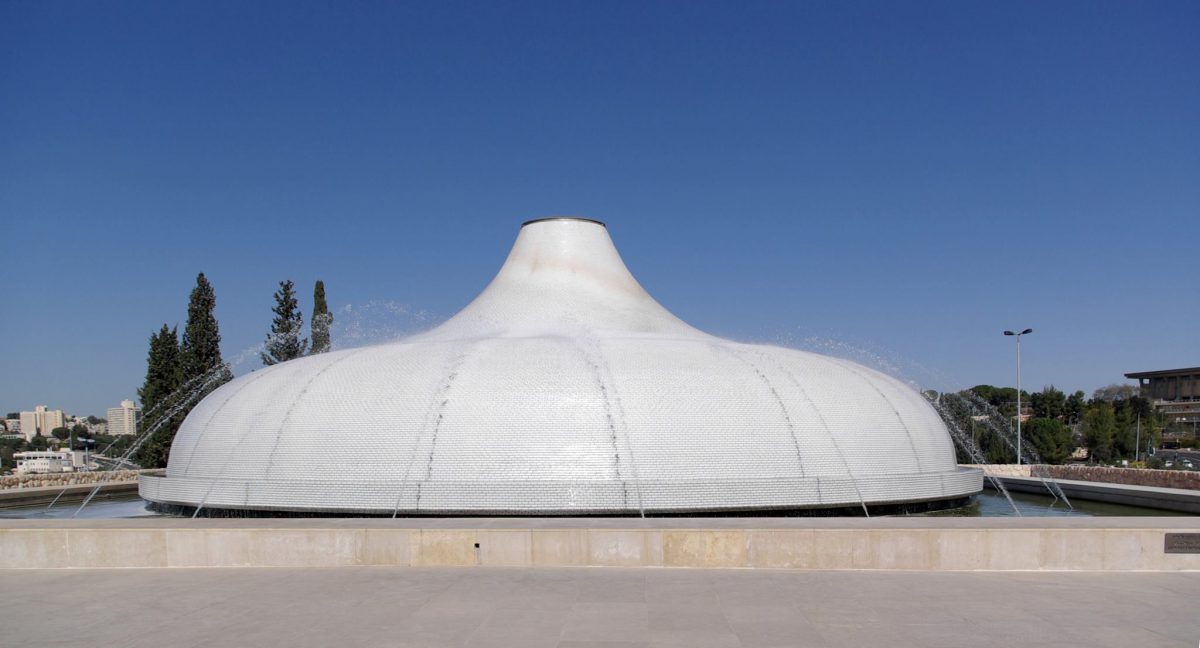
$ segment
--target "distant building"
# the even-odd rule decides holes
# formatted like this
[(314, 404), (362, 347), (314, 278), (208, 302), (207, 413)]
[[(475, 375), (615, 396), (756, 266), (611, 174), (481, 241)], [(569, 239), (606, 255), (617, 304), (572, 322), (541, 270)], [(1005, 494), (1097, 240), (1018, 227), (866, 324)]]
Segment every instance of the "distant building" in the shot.
[(135, 405), (134, 401), (128, 400), (123, 400), (119, 407), (107, 409), (108, 433), (114, 435), (133, 435), (137, 433), (137, 426), (141, 413), (141, 409)]
[(35, 436), (39, 435), (50, 438), (52, 432), (55, 428), (64, 427), (66, 418), (62, 410), (49, 410), (43, 405), (39, 405), (31, 412), (24, 411), (20, 413), (19, 427), (26, 440), (31, 441)]
[(74, 470), (74, 459), (70, 451), (30, 451), (14, 453), (13, 457), (16, 462), (15, 474), (37, 474), (70, 472)]
[(24, 438), (20, 431), (20, 418), (10, 418), (3, 420), (5, 430), (3, 434), (0, 434), (0, 438), (7, 440), (23, 439)]
[(1155, 408), (1164, 413), (1168, 420), (1183, 423), (1200, 421), (1200, 367), (1182, 369), (1127, 373), (1124, 377), (1138, 380), (1142, 396), (1152, 401)]
[(25, 439), (24, 437), (20, 432), (20, 420), (18, 414), (18, 418), (8, 418), (3, 421), (5, 430), (3, 434), (0, 434), (0, 438), (7, 440)]

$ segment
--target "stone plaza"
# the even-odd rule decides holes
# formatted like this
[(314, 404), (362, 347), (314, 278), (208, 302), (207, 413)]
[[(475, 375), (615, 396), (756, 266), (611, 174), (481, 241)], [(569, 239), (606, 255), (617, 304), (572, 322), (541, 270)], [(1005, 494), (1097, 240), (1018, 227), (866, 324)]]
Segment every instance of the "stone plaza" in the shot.
[[(1195, 646), (1200, 634), (1195, 602), (1200, 594), (1200, 575), (1193, 573), (804, 571), (782, 570), (581, 568), (352, 568), (9, 570), (0, 572), (0, 621), (6, 646), (170, 648), (241, 646), (305, 648), (376, 646), (398, 648), (484, 647), (547, 648), (907, 646), (985, 648), (995, 646), (1136, 646), (1143, 648)], [(47, 620), (46, 609), (62, 610)]]

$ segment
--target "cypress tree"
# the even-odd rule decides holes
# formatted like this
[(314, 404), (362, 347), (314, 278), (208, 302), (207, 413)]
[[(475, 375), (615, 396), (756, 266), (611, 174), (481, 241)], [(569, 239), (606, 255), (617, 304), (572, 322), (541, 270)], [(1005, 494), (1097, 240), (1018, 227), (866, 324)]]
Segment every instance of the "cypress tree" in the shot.
[(290, 280), (280, 281), (280, 289), (274, 293), (275, 305), (272, 309), (275, 315), (270, 332), (266, 339), (265, 350), (260, 354), (264, 365), (272, 365), (305, 356), (309, 340), (300, 337), (303, 327), (303, 321), (294, 290), (294, 283)]
[[(183, 375), (185, 382), (191, 379), (221, 368), (224, 364), (221, 357), (219, 328), (214, 313), (216, 303), (215, 292), (204, 274), (200, 273), (197, 278), (197, 283), (190, 296), (188, 310), (188, 317), (182, 341), (182, 353)], [(232, 378), (227, 368), (223, 371), (227, 376), (222, 382)]]
[[(182, 359), (177, 330), (164, 324), (161, 329), (150, 337), (146, 377), (143, 385), (138, 391), (138, 397), (146, 414), (139, 428), (139, 433), (158, 425), (169, 412), (178, 396), (176, 392), (182, 384)], [(144, 443), (139, 451), (136, 460), (143, 467), (165, 467), (169, 450), (169, 444), (183, 417), (176, 414), (170, 422), (163, 424), (163, 430)]]
[(333, 320), (333, 316), (329, 311), (325, 295), (325, 287), (323, 281), (319, 280), (315, 282), (314, 293), (314, 307), (311, 322), (311, 331), (312, 337), (311, 354), (325, 353), (331, 349), (330, 330)]

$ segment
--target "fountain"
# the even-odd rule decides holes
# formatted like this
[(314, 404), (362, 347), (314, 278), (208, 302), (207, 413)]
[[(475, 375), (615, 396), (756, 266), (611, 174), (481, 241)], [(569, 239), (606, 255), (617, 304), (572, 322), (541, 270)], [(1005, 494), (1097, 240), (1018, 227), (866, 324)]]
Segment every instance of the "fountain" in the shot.
[(165, 477), (142, 477), (139, 493), (160, 508), (198, 513), (238, 511), (370, 515), (576, 515), (799, 514), (918, 510), (959, 505), (982, 488), (982, 471), (957, 466), (951, 436), (936, 411), (920, 394), (900, 381), (847, 360), (774, 346), (743, 344), (707, 335), (680, 320), (651, 298), (627, 270), (602, 223), (580, 218), (550, 218), (525, 223), (505, 264), (487, 288), (457, 315), (425, 333), (384, 344), (310, 356), (245, 374), (211, 393), (192, 410), (175, 438)]

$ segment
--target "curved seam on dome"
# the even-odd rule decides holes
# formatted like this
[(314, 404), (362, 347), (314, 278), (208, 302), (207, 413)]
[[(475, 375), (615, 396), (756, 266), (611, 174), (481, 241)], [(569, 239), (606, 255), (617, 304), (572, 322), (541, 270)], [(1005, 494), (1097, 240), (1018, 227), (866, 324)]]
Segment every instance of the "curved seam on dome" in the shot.
[(918, 472), (924, 472), (920, 460), (920, 454), (917, 450), (910, 430), (894, 404), (882, 391), (874, 382), (857, 370), (847, 361), (829, 356), (828, 360), (842, 367), (855, 375), (865, 382), (880, 395), (883, 400), (893, 412), (905, 433), (910, 445), (916, 464)]
[[(269, 480), (274, 461), (280, 445), (282, 435), (292, 415), (295, 408), (302, 398), (307, 394), (309, 389), (315, 381), (327, 371), (338, 365), (371, 349), (371, 347), (365, 347), (349, 353), (337, 359), (318, 370), (308, 379), (292, 400), (281, 421), (276, 433), (275, 441), (269, 454), (266, 469), (263, 473), (263, 480)], [(233, 452), (242, 444), (240, 439)], [(245, 439), (247, 435), (243, 435), (241, 439)]]
[(796, 388), (802, 397), (812, 408), (828, 437), (844, 467), (847, 475), (868, 517), (865, 501), (857, 482), (855, 476), (837, 439), (820, 409), (804, 387), (791, 371), (781, 363), (767, 354), (759, 351), (759, 356), (769, 360), (781, 371)]
[(216, 408), (203, 425), (198, 434), (195, 442), (186, 454), (187, 462), (183, 469), (183, 477), (188, 477), (191, 465), (195, 455), (196, 450), (198, 449), (203, 438), (208, 432), (209, 426), (221, 411), (228, 405), (230, 401), (242, 391), (259, 380), (270, 372), (265, 371), (260, 374), (249, 379), (235, 390)]
[(600, 392), (602, 407), (609, 433), (609, 438), (611, 445), (613, 457), (613, 469), (616, 480), (622, 484), (623, 508), (628, 509), (629, 503), (627, 481), (622, 477), (620, 451), (618, 441), (618, 436), (607, 389), (598, 364), (582, 346), (573, 338), (568, 338), (582, 357), (585, 363), (589, 368)]
[[(774, 386), (767, 377), (755, 363), (747, 359), (733, 349), (720, 345), (710, 343), (710, 347), (718, 349), (727, 353), (751, 368), (766, 387), (779, 407), (794, 447), (800, 472), (802, 478), (806, 477), (802, 452), (800, 446), (790, 414), (785, 403)], [(818, 501), (821, 498), (819, 479), (816, 483), (818, 491)]]
[(402, 498), (418, 453), (427, 428), (431, 425), (429, 454), (424, 477), (416, 483), (416, 497), (413, 509), (419, 511), (422, 491), (422, 485), (430, 481), (435, 456), (437, 435), (444, 417), (444, 410), (449, 401), (448, 395), (467, 357), (476, 344), (471, 344), (452, 358), (447, 369), (446, 376), (440, 381), (428, 408), (425, 421), (413, 444), (413, 448), (401, 480), (392, 516), (397, 515)]
[[(641, 485), (629, 438), (629, 428), (619, 394), (613, 384), (611, 368), (605, 358), (597, 338), (588, 331), (585, 339), (595, 347), (596, 360), (575, 338), (569, 338), (578, 352), (583, 356), (585, 362), (591, 369), (601, 393), (604, 412), (609, 429), (614, 457), (614, 469), (617, 479), (622, 483), (624, 509), (629, 509), (628, 482), (622, 475), (617, 423), (613, 415), (612, 399), (615, 399), (620, 413), (619, 418), (625, 433), (625, 443), (629, 466), (629, 471), (632, 475), (639, 510), (644, 516), (644, 503)], [(606, 381), (604, 373), (609, 376)]]

